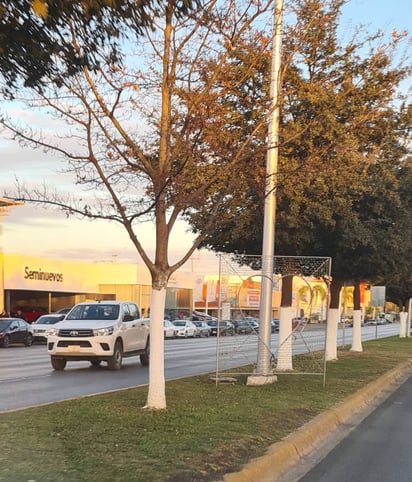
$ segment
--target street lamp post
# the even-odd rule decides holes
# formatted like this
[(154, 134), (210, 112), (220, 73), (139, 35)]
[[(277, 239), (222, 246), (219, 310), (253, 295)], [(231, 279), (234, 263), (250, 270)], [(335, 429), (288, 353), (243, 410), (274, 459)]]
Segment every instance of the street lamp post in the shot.
[(276, 192), (278, 161), (279, 127), (279, 117), (280, 113), (279, 104), (281, 54), (282, 34), (283, 0), (275, 0), (274, 27), (272, 45), (272, 55), (270, 84), (271, 110), (268, 126), (268, 140), (266, 166), (266, 180), (262, 253), (262, 274), (260, 308), (260, 321), (257, 363), (256, 372), (248, 378), (248, 385), (260, 385), (274, 382), (276, 378), (271, 372), (271, 352), (270, 347), (271, 329), (274, 251), (276, 204)]

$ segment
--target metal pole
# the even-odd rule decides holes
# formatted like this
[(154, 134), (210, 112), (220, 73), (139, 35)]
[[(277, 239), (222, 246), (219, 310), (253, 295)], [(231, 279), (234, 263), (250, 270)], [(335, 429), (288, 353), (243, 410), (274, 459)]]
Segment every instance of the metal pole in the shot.
[(279, 123), (279, 105), (280, 77), (282, 30), (283, 0), (275, 0), (274, 27), (272, 46), (272, 54), (270, 88), (271, 102), (271, 112), (268, 127), (268, 139), (266, 169), (266, 180), (262, 253), (262, 275), (260, 309), (260, 321), (256, 375), (267, 376), (271, 374), (271, 353), (270, 349), (272, 306), (273, 272), (275, 232), (276, 200), (276, 191), (278, 160)]

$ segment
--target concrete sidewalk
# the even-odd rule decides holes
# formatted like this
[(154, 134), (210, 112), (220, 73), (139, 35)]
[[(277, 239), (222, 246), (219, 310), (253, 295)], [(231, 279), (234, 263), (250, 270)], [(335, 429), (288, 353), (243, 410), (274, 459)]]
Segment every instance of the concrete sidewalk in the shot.
[(331, 450), (357, 425), (407, 379), (412, 375), (412, 359), (401, 364), (343, 401), (325, 412), (320, 414), (283, 440), (270, 446), (265, 455), (252, 460), (238, 472), (225, 475), (223, 482), (289, 482), (296, 481), (318, 462)]

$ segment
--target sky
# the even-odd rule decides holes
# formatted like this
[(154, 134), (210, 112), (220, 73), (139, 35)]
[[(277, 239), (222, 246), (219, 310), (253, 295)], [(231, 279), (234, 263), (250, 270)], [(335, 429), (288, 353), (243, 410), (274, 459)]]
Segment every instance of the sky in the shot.
[[(106, 222), (81, 220), (66, 217), (62, 212), (26, 205), (13, 208), (2, 220), (0, 235), (0, 249), (9, 254), (22, 254), (40, 257), (92, 262), (142, 262), (123, 227)], [(16, 179), (22, 182), (40, 185), (44, 183), (62, 190), (71, 189), (71, 180), (60, 172), (65, 166), (64, 161), (50, 156), (40, 151), (21, 147), (16, 143), (4, 138), (0, 131), (0, 196), (12, 191)], [(394, 29), (400, 31), (407, 30), (412, 34), (412, 17), (410, 0), (393, 0), (389, 2), (382, 0), (353, 0), (344, 7), (341, 27), (343, 33), (360, 23), (367, 25), (371, 31), (382, 29), (389, 34)], [(186, 226), (180, 223), (171, 241), (170, 260), (175, 263), (189, 247), (193, 239)], [(198, 272), (216, 272), (216, 257), (203, 250), (194, 254), (184, 269)], [(153, 254), (154, 238), (154, 229), (146, 224), (141, 227), (141, 238), (150, 255)], [(37, 119), (31, 112), (21, 111), (16, 105), (16, 114), (34, 124), (44, 125), (49, 129), (53, 129), (53, 124), (43, 119)]]

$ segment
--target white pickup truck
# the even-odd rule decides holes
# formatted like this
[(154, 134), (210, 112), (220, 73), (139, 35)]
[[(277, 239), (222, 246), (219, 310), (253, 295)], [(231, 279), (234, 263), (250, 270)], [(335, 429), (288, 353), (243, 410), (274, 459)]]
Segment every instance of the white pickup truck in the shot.
[(75, 361), (84, 360), (88, 361), (93, 365), (99, 365), (102, 361), (107, 362), (109, 370), (117, 370), (121, 368), (123, 357), (140, 356), (141, 365), (148, 366), (150, 357), (149, 328), (149, 320), (140, 318), (140, 311), (136, 303), (123, 301), (105, 301), (83, 302), (74, 306), (66, 316), (64, 320), (54, 325), (47, 334), (47, 347), (48, 353), (51, 357), (51, 364), (55, 370), (64, 370), (68, 361)]

